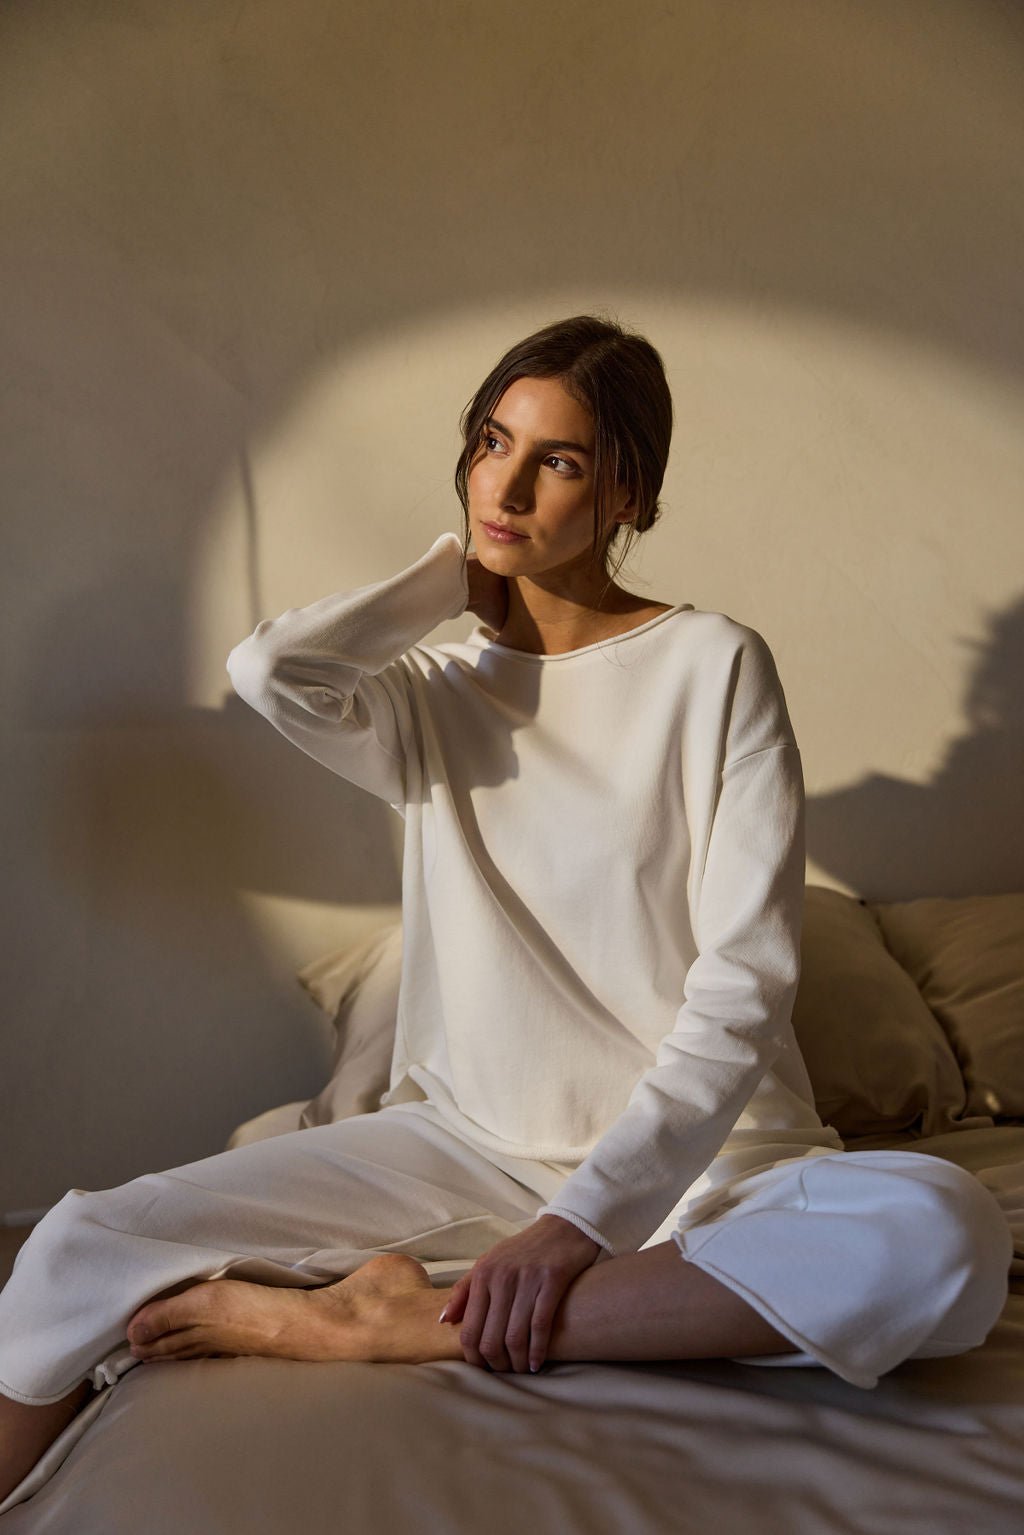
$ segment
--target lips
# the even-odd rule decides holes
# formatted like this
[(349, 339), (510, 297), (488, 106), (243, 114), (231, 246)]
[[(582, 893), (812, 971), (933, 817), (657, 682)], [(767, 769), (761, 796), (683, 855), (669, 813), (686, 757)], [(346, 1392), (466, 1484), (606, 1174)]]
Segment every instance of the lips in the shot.
[(509, 544), (526, 540), (526, 535), (519, 534), (510, 529), (506, 529), (494, 524), (484, 523), (483, 526), (486, 533), (495, 541)]

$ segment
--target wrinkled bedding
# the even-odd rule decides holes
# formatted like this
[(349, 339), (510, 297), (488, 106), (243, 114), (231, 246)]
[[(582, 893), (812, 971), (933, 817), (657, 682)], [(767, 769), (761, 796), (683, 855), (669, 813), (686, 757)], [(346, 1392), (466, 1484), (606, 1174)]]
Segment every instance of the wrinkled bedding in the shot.
[(959, 1132), (916, 1143), (915, 1149), (949, 1157), (979, 1175), (999, 1198), (1015, 1231), (1017, 1257), (1006, 1311), (982, 1348), (954, 1358), (908, 1362), (869, 1390), (859, 1390), (823, 1369), (767, 1367), (723, 1361), (647, 1365), (557, 1364), (536, 1377), (491, 1374), (457, 1362), (420, 1365), (311, 1364), (263, 1359), (211, 1359), (135, 1368), (94, 1402), (87, 1425), (55, 1447), (36, 1492), (0, 1517), (1, 1535), (317, 1535), (345, 1531), (555, 1535), (744, 1530), (759, 1535), (1020, 1535), (1024, 1516), (1024, 1128), (1002, 1127)]

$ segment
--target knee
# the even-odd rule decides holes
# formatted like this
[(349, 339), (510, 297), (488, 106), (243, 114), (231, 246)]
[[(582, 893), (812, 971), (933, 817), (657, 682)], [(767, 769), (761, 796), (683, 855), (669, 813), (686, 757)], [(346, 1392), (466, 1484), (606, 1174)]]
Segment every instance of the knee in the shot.
[(946, 1240), (952, 1247), (954, 1255), (964, 1263), (982, 1270), (995, 1267), (1005, 1277), (1008, 1271), (1013, 1251), (1012, 1235), (1006, 1218), (993, 1194), (972, 1174), (952, 1163), (929, 1157), (928, 1179), (933, 1191), (933, 1199), (941, 1218)]
[(929, 1229), (920, 1234), (931, 1250), (946, 1291), (954, 1299), (949, 1313), (974, 1334), (972, 1345), (982, 1342), (1004, 1308), (1008, 1291), (1009, 1270), (1013, 1255), (1013, 1239), (1009, 1224), (995, 1197), (970, 1173), (956, 1165), (928, 1156), (924, 1181)]
[(30, 1245), (34, 1255), (65, 1264), (84, 1259), (96, 1242), (111, 1234), (130, 1235), (138, 1230), (143, 1217), (154, 1202), (155, 1196), (145, 1177), (114, 1188), (97, 1191), (74, 1189), (66, 1193), (34, 1227), (26, 1247)]
[(82, 1244), (85, 1230), (94, 1223), (95, 1202), (98, 1196), (87, 1191), (75, 1189), (65, 1194), (33, 1228), (24, 1249), (35, 1257), (49, 1259), (62, 1264), (74, 1261)]

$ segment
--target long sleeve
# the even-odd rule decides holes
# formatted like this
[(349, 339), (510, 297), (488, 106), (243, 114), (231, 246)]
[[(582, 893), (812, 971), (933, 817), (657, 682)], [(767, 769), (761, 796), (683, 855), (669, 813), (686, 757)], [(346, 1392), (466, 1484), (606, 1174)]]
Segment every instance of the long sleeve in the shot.
[(563, 1186), (556, 1200), (539, 1211), (567, 1218), (613, 1254), (639, 1248), (718, 1153), (760, 1081), (787, 1042), (798, 979), (805, 871), (804, 792), (801, 762), (770, 650), (756, 631), (747, 631), (751, 639), (741, 653), (719, 772), (705, 814), (709, 823), (703, 871), (690, 895), (691, 923), (698, 953), (685, 976), (684, 999), (671, 1032), (660, 1042), (654, 1065), (637, 1081), (626, 1107)]
[(464, 612), (468, 601), (468, 585), (457, 534), (445, 531), (411, 566), (384, 581), (327, 596), (301, 609), (288, 609), (276, 619), (264, 621), (227, 656), (227, 669), (236, 692), (293, 743), (334, 772), (397, 807), (404, 803), (406, 746), (411, 737), (405, 676), (398, 659), (437, 625)]

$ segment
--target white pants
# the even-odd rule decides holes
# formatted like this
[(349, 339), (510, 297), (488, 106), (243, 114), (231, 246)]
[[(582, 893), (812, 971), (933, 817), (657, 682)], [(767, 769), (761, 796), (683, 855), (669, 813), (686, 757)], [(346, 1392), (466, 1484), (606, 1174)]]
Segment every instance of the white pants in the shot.
[[(405, 1252), (424, 1262), (435, 1281), (462, 1271), (495, 1242), (523, 1229), (558, 1191), (569, 1170), (554, 1164), (488, 1156), (449, 1130), (431, 1105), (417, 1102), (264, 1140), (100, 1192), (70, 1191), (34, 1229), (0, 1298), (0, 1394), (30, 1404), (53, 1403), (86, 1378), (102, 1388), (136, 1364), (127, 1347), (126, 1324), (141, 1304), (203, 1280), (231, 1276), (273, 1285), (311, 1287), (348, 1274), (379, 1252)], [(995, 1199), (973, 1176), (938, 1158), (906, 1152), (837, 1153), (816, 1148), (746, 1174), (685, 1205), (673, 1235), (682, 1256), (739, 1293), (799, 1350), (750, 1362), (819, 1364), (866, 1388), (903, 1360), (962, 1352), (982, 1343), (1005, 1305), (1012, 1248), (1010, 1228)]]

